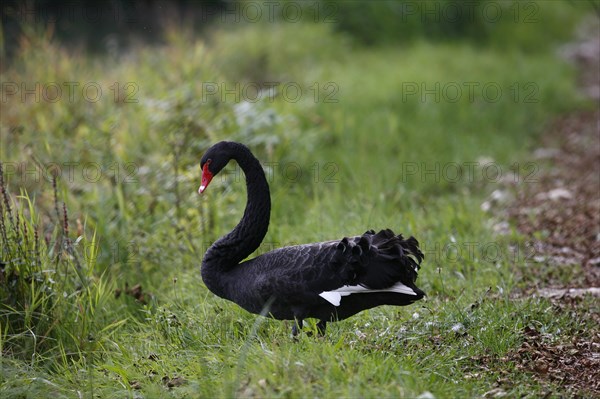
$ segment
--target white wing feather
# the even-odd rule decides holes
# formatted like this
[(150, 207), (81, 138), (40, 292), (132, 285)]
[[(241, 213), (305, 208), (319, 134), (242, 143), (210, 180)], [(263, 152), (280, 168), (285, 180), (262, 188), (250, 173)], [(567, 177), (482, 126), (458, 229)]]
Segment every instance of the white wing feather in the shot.
[(353, 286), (344, 286), (332, 291), (321, 292), (319, 295), (320, 296), (335, 306), (339, 306), (341, 302), (341, 297), (353, 294), (361, 294), (379, 292), (394, 292), (409, 295), (417, 295), (411, 288), (399, 282), (394, 285), (385, 289), (370, 289), (359, 285)]

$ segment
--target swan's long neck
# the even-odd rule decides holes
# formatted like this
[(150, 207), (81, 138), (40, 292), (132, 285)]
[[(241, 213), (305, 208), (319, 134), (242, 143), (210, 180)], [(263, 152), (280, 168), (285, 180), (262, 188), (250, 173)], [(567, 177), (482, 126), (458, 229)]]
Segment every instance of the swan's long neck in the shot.
[(244, 259), (257, 249), (260, 245), (267, 232), (270, 218), (271, 205), (269, 187), (262, 167), (259, 162), (245, 146), (237, 145), (232, 154), (232, 159), (236, 160), (245, 174), (247, 190), (247, 202), (242, 219), (232, 231), (215, 242), (206, 252), (203, 259), (201, 272), (203, 280), (209, 289), (218, 295), (223, 296), (225, 273), (234, 268)]

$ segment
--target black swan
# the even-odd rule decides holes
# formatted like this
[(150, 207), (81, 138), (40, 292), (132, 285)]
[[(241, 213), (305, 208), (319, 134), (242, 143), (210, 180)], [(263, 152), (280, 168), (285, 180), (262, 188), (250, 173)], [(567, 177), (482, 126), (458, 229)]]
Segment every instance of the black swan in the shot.
[(349, 317), (361, 311), (381, 305), (407, 305), (423, 298), (425, 294), (415, 284), (417, 274), (423, 255), (414, 236), (406, 239), (388, 229), (376, 233), (372, 229), (362, 235), (330, 241), (279, 248), (246, 261), (241, 262), (259, 247), (268, 230), (271, 206), (269, 188), (262, 166), (248, 148), (240, 143), (223, 141), (211, 146), (201, 159), (202, 180), (198, 191), (201, 195), (214, 176), (222, 170), (231, 159), (236, 160), (246, 176), (247, 202), (242, 219), (232, 231), (218, 240), (206, 251), (202, 262), (201, 275), (208, 289), (218, 296), (234, 302), (249, 312), (266, 315), (281, 320), (295, 320), (292, 333), (295, 337), (305, 318), (316, 318), (320, 320), (317, 325), (318, 331), (324, 335), (327, 321), (338, 321)]

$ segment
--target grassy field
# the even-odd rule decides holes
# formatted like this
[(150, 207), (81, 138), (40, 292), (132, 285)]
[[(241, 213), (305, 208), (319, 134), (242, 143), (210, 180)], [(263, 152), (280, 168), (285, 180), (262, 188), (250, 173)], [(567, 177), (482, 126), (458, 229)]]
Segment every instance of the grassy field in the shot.
[[(14, 59), (2, 71), (1, 157), (6, 191), (2, 203), (1, 332), (0, 396), (7, 398), (320, 397), (476, 397), (497, 388), (511, 397), (571, 394), (565, 388), (540, 381), (515, 368), (508, 355), (521, 346), (525, 328), (534, 328), (559, 343), (596, 328), (584, 313), (596, 304), (586, 298), (577, 313), (560, 312), (546, 299), (517, 297), (511, 293), (527, 282), (514, 278), (529, 272), (531, 250), (511, 226), (503, 236), (496, 233), (503, 217), (480, 207), (500, 184), (524, 185), (536, 178), (539, 167), (528, 152), (553, 116), (588, 105), (577, 95), (575, 70), (556, 56), (556, 41), (569, 38), (545, 33), (562, 14), (562, 29), (570, 35), (583, 13), (564, 3), (541, 3), (538, 24), (516, 23), (513, 31), (505, 26), (485, 45), (469, 41), (414, 41), (368, 47), (327, 24), (302, 23), (246, 24), (231, 29), (215, 28), (207, 38), (197, 39), (184, 29), (167, 29), (163, 46), (139, 46), (121, 55), (90, 55), (59, 45), (48, 30), (29, 29)], [(243, 173), (232, 163), (202, 198), (197, 195), (200, 156), (210, 144), (227, 138), (248, 144), (267, 169), (273, 201), (271, 227), (257, 254), (283, 245), (333, 239), (388, 227), (419, 240), (426, 257), (417, 283), (428, 299), (407, 308), (381, 307), (332, 325), (323, 339), (302, 335), (296, 342), (290, 338), (291, 324), (258, 317), (212, 295), (201, 282), (199, 268), (204, 250), (239, 221), (245, 201)]]

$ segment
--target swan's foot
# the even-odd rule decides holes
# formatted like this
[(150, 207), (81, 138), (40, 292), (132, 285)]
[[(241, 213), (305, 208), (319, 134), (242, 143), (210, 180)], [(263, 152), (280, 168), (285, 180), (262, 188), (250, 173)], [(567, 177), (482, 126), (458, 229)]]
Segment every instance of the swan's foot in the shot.
[(327, 322), (325, 320), (321, 320), (316, 324), (318, 334), (319, 336), (323, 336), (325, 335)]
[[(296, 338), (299, 334), (301, 331), (303, 327), (303, 320), (301, 319), (295, 319), (292, 328), (292, 337)], [(326, 331), (326, 326), (327, 322), (324, 320), (320, 320), (316, 325), (317, 332), (318, 336), (324, 336)], [(311, 331), (310, 330), (307, 334), (309, 336), (313, 335)]]
[(303, 322), (303, 320), (301, 319), (295, 319), (292, 328), (292, 336), (296, 338), (302, 328)]

